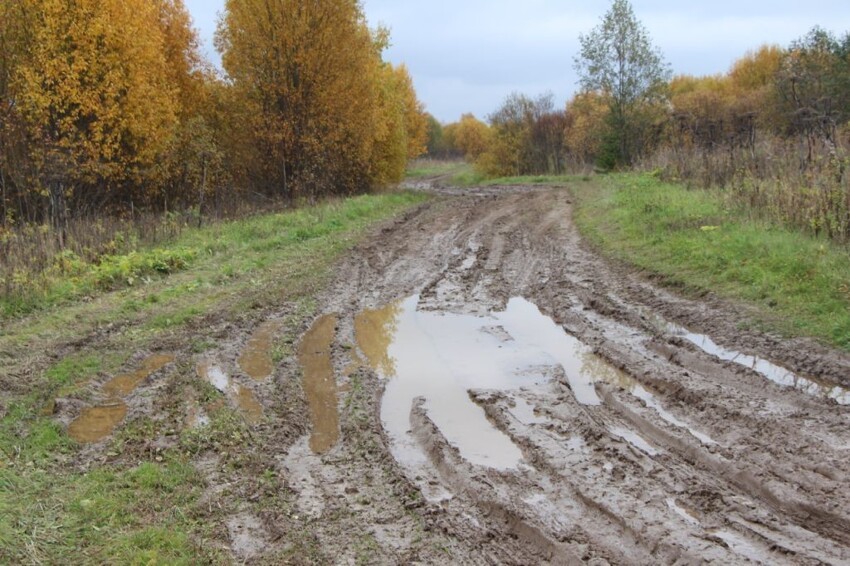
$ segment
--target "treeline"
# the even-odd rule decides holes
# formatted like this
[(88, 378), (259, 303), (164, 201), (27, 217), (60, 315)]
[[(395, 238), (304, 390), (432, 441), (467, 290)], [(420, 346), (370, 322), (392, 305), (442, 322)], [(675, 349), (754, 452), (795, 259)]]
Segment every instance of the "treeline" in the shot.
[(427, 123), (407, 70), (382, 61), (389, 38), (386, 29), (370, 30), (358, 0), (227, 0), (215, 42), (223, 57), (224, 78), (201, 57), (198, 40), (183, 0), (18, 0), (0, 3), (0, 232), (25, 223), (52, 223), (61, 241), (69, 219), (146, 210), (162, 211), (191, 208), (200, 213), (212, 207), (258, 196), (291, 199), (358, 193), (401, 180), (408, 159), (425, 151)]
[[(429, 151), (436, 149), (438, 155), (463, 155), (487, 176), (547, 174), (640, 167), (703, 187), (717, 186), (731, 188), (730, 197), (753, 212), (840, 241), (850, 241), (850, 43), (850, 32), (840, 37), (817, 27), (787, 47), (765, 46), (743, 56), (724, 74), (702, 77), (668, 74), (661, 59), (649, 47), (634, 58), (640, 62), (655, 57), (650, 68), (658, 78), (632, 97), (622, 97), (623, 85), (633, 84), (648, 74), (638, 65), (609, 83), (592, 74), (582, 75), (584, 88), (561, 109), (555, 107), (551, 94), (536, 98), (514, 93), (484, 122), (466, 114), (459, 122), (431, 129)], [(633, 30), (636, 25), (628, 2), (618, 0), (607, 17), (627, 21)], [(593, 35), (584, 38), (584, 56), (602, 58), (595, 47), (611, 44)], [(605, 64), (597, 60), (587, 66), (597, 70)], [(616, 23), (602, 29), (617, 29)]]

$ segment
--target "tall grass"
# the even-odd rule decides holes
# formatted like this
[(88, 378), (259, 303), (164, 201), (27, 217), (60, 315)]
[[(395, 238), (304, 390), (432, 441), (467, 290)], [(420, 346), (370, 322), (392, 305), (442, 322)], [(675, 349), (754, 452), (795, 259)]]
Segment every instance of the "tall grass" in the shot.
[(687, 145), (662, 149), (646, 165), (650, 168), (660, 170), (668, 180), (683, 181), (692, 186), (725, 188), (724, 195), (732, 205), (741, 206), (752, 218), (765, 219), (843, 244), (850, 242), (850, 153), (840, 144), (812, 138), (785, 139), (777, 137), (768, 137), (749, 147), (731, 146), (708, 148)]

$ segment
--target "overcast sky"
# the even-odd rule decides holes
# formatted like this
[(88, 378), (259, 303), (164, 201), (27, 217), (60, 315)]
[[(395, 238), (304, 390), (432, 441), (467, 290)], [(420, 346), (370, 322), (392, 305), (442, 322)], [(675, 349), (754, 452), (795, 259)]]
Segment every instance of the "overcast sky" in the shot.
[[(394, 63), (405, 62), (412, 73), (419, 96), (430, 112), (443, 122), (455, 121), (466, 111), (485, 119), (513, 90), (532, 95), (552, 91), (560, 106), (577, 90), (577, 78), (573, 69), (573, 59), (578, 50), (578, 35), (592, 30), (611, 3), (600, 0), (367, 0), (363, 2), (370, 25), (384, 24), (392, 30), (392, 46), (386, 57)], [(735, 59), (764, 43), (776, 43), (784, 46), (818, 25), (840, 34), (850, 30), (850, 6), (847, 0), (718, 0), (695, 2), (676, 0), (632, 0), (634, 10), (677, 73), (706, 74), (725, 72)], [(211, 59), (219, 61), (211, 45), (216, 20), (225, 0), (186, 0)]]

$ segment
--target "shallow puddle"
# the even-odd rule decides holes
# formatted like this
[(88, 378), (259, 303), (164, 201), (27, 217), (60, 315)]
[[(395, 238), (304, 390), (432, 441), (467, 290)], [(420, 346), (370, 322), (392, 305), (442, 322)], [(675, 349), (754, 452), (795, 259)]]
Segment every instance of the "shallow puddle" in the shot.
[(337, 442), (339, 437), (338, 394), (331, 355), (331, 347), (335, 336), (337, 321), (336, 316), (327, 315), (318, 319), (304, 336), (298, 349), (298, 358), (303, 370), (303, 386), (308, 401), (313, 429), (309, 444), (312, 451), (317, 454), (327, 453)]
[(636, 448), (644, 452), (650, 456), (655, 456), (659, 454), (659, 451), (655, 448), (641, 436), (631, 430), (619, 427), (611, 427), (610, 431), (612, 434), (621, 438)]
[(282, 323), (275, 321), (262, 324), (250, 339), (238, 360), (238, 364), (245, 374), (257, 381), (262, 381), (270, 377), (274, 370), (272, 355), (272, 349), (274, 336), (280, 329)]
[(672, 334), (680, 337), (690, 342), (707, 353), (723, 360), (735, 363), (753, 370), (779, 385), (796, 389), (810, 395), (832, 399), (841, 405), (850, 405), (850, 389), (840, 387), (821, 382), (815, 379), (800, 376), (785, 368), (760, 358), (725, 348), (717, 344), (707, 335), (693, 333), (682, 327), (668, 322), (668, 331)]
[[(382, 421), (393, 443), (394, 454), (402, 461), (421, 461), (423, 457), (417, 443), (409, 432), (411, 405), (416, 398), (425, 397), (425, 410), (446, 439), (471, 463), (497, 469), (516, 469), (522, 459), (521, 451), (510, 439), (489, 422), (482, 408), (470, 399), (468, 392), (474, 389), (509, 391), (548, 382), (554, 367), (562, 366), (578, 402), (589, 405), (601, 404), (594, 388), (596, 368), (583, 364), (583, 356), (590, 352), (590, 348), (568, 334), (530, 302), (518, 298), (510, 300), (505, 311), (482, 316), (417, 311), (418, 295), (379, 310), (362, 312), (355, 320), (356, 340), (372, 368), (388, 380), (381, 407)], [(518, 406), (519, 417), (531, 421), (537, 420), (530, 407)]]
[(204, 361), (196, 367), (198, 376), (206, 381), (227, 397), (230, 401), (243, 415), (248, 423), (255, 424), (261, 420), (263, 415), (263, 408), (255, 393), (250, 389), (232, 381), (229, 375), (221, 368)]
[(105, 405), (87, 408), (81, 414), (68, 428), (68, 435), (79, 443), (95, 443), (107, 437), (126, 416), (128, 409), (127, 405), (121, 401), (116, 401)]
[(259, 422), (263, 416), (263, 408), (256, 395), (251, 389), (237, 384), (234, 389), (234, 393), (233, 398), (237, 406), (242, 413), (248, 423), (255, 424)]
[(509, 409), (509, 412), (521, 423), (528, 426), (538, 424), (544, 424), (550, 421), (546, 418), (538, 416), (534, 406), (524, 399), (519, 397), (514, 397), (514, 406)]
[(125, 397), (131, 393), (146, 379), (150, 376), (175, 360), (174, 355), (154, 355), (144, 360), (140, 368), (134, 372), (128, 374), (120, 375), (107, 382), (103, 387), (103, 392), (110, 397), (120, 398)]
[(80, 416), (69, 425), (68, 435), (75, 440), (82, 443), (95, 443), (109, 435), (124, 419), (128, 410), (127, 405), (120, 399), (129, 395), (147, 378), (175, 360), (173, 355), (162, 354), (152, 356), (144, 360), (140, 368), (134, 372), (115, 377), (103, 386), (102, 391), (109, 401), (102, 405), (84, 409)]

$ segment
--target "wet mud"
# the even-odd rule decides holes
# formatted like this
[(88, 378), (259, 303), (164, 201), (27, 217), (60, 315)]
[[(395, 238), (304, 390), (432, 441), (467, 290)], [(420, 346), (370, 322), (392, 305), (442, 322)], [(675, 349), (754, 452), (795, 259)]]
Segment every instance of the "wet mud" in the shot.
[[(338, 278), (323, 298), (323, 311), (336, 313), (336, 336), (321, 367), (333, 367), (341, 407), (350, 395), (352, 379), (374, 376), (373, 417), (384, 439), (380, 450), (425, 502), (422, 514), (454, 543), (458, 561), (466, 563), (561, 564), (747, 563), (786, 564), (850, 562), (850, 494), (843, 488), (850, 459), (850, 414), (843, 405), (848, 356), (803, 340), (787, 342), (742, 329), (746, 319), (740, 309), (714, 299), (695, 301), (678, 297), (631, 272), (603, 261), (582, 243), (570, 221), (571, 205), (568, 191), (551, 188), (499, 187), (473, 190), (437, 189), (437, 201), (379, 233), (340, 266)], [(321, 524), (334, 497), (309, 477), (337, 477), (340, 482), (354, 481), (363, 471), (329, 461), (302, 466), (289, 459), (289, 469), (306, 479), (295, 487)], [(328, 454), (343, 457), (357, 446), (344, 434)], [(331, 541), (331, 524), (320, 527), (319, 539)], [(339, 426), (346, 431), (346, 413), (341, 413)]]
[(239, 366), (244, 373), (256, 381), (262, 381), (270, 377), (274, 369), (272, 355), (273, 339), (280, 329), (280, 322), (272, 321), (262, 324), (249, 340), (238, 360)]
[(126, 404), (122, 401), (114, 401), (107, 404), (84, 409), (79, 417), (71, 423), (68, 429), (68, 435), (79, 443), (96, 443), (110, 435), (113, 431), (126, 417), (128, 409)]
[(145, 360), (140, 368), (134, 372), (128, 374), (120, 375), (107, 382), (103, 387), (103, 393), (109, 397), (118, 398), (125, 397), (134, 391), (142, 382), (153, 374), (174, 361), (174, 356), (168, 355), (156, 355)]
[(221, 367), (208, 362), (202, 362), (197, 367), (197, 373), (200, 378), (206, 381), (226, 397), (229, 403), (241, 413), (247, 422), (254, 424), (259, 423), (264, 414), (262, 405), (253, 390), (234, 381)]
[[(809, 340), (787, 340), (752, 330), (743, 308), (710, 297), (685, 299), (625, 268), (605, 262), (582, 241), (572, 224), (570, 191), (547, 187), (497, 187), (462, 189), (429, 186), (434, 200), (378, 228), (337, 265), (334, 278), (318, 298), (318, 312), (299, 315), (294, 352), (273, 364), (274, 341), (296, 309), (288, 303), (249, 322), (220, 322), (214, 351), (200, 355), (184, 350), (192, 380), (205, 380), (251, 424), (244, 455), (204, 453), (194, 463), (209, 484), (201, 507), (212, 510), (211, 542), (238, 563), (429, 564), (850, 564), (850, 407), (843, 405), (850, 382), (850, 357)], [(125, 418), (120, 403), (132, 408), (151, 381), (143, 383), (118, 403), (90, 410), (91, 431), (104, 430)], [(200, 405), (194, 414), (178, 414), (190, 426), (203, 426), (210, 410)]]

